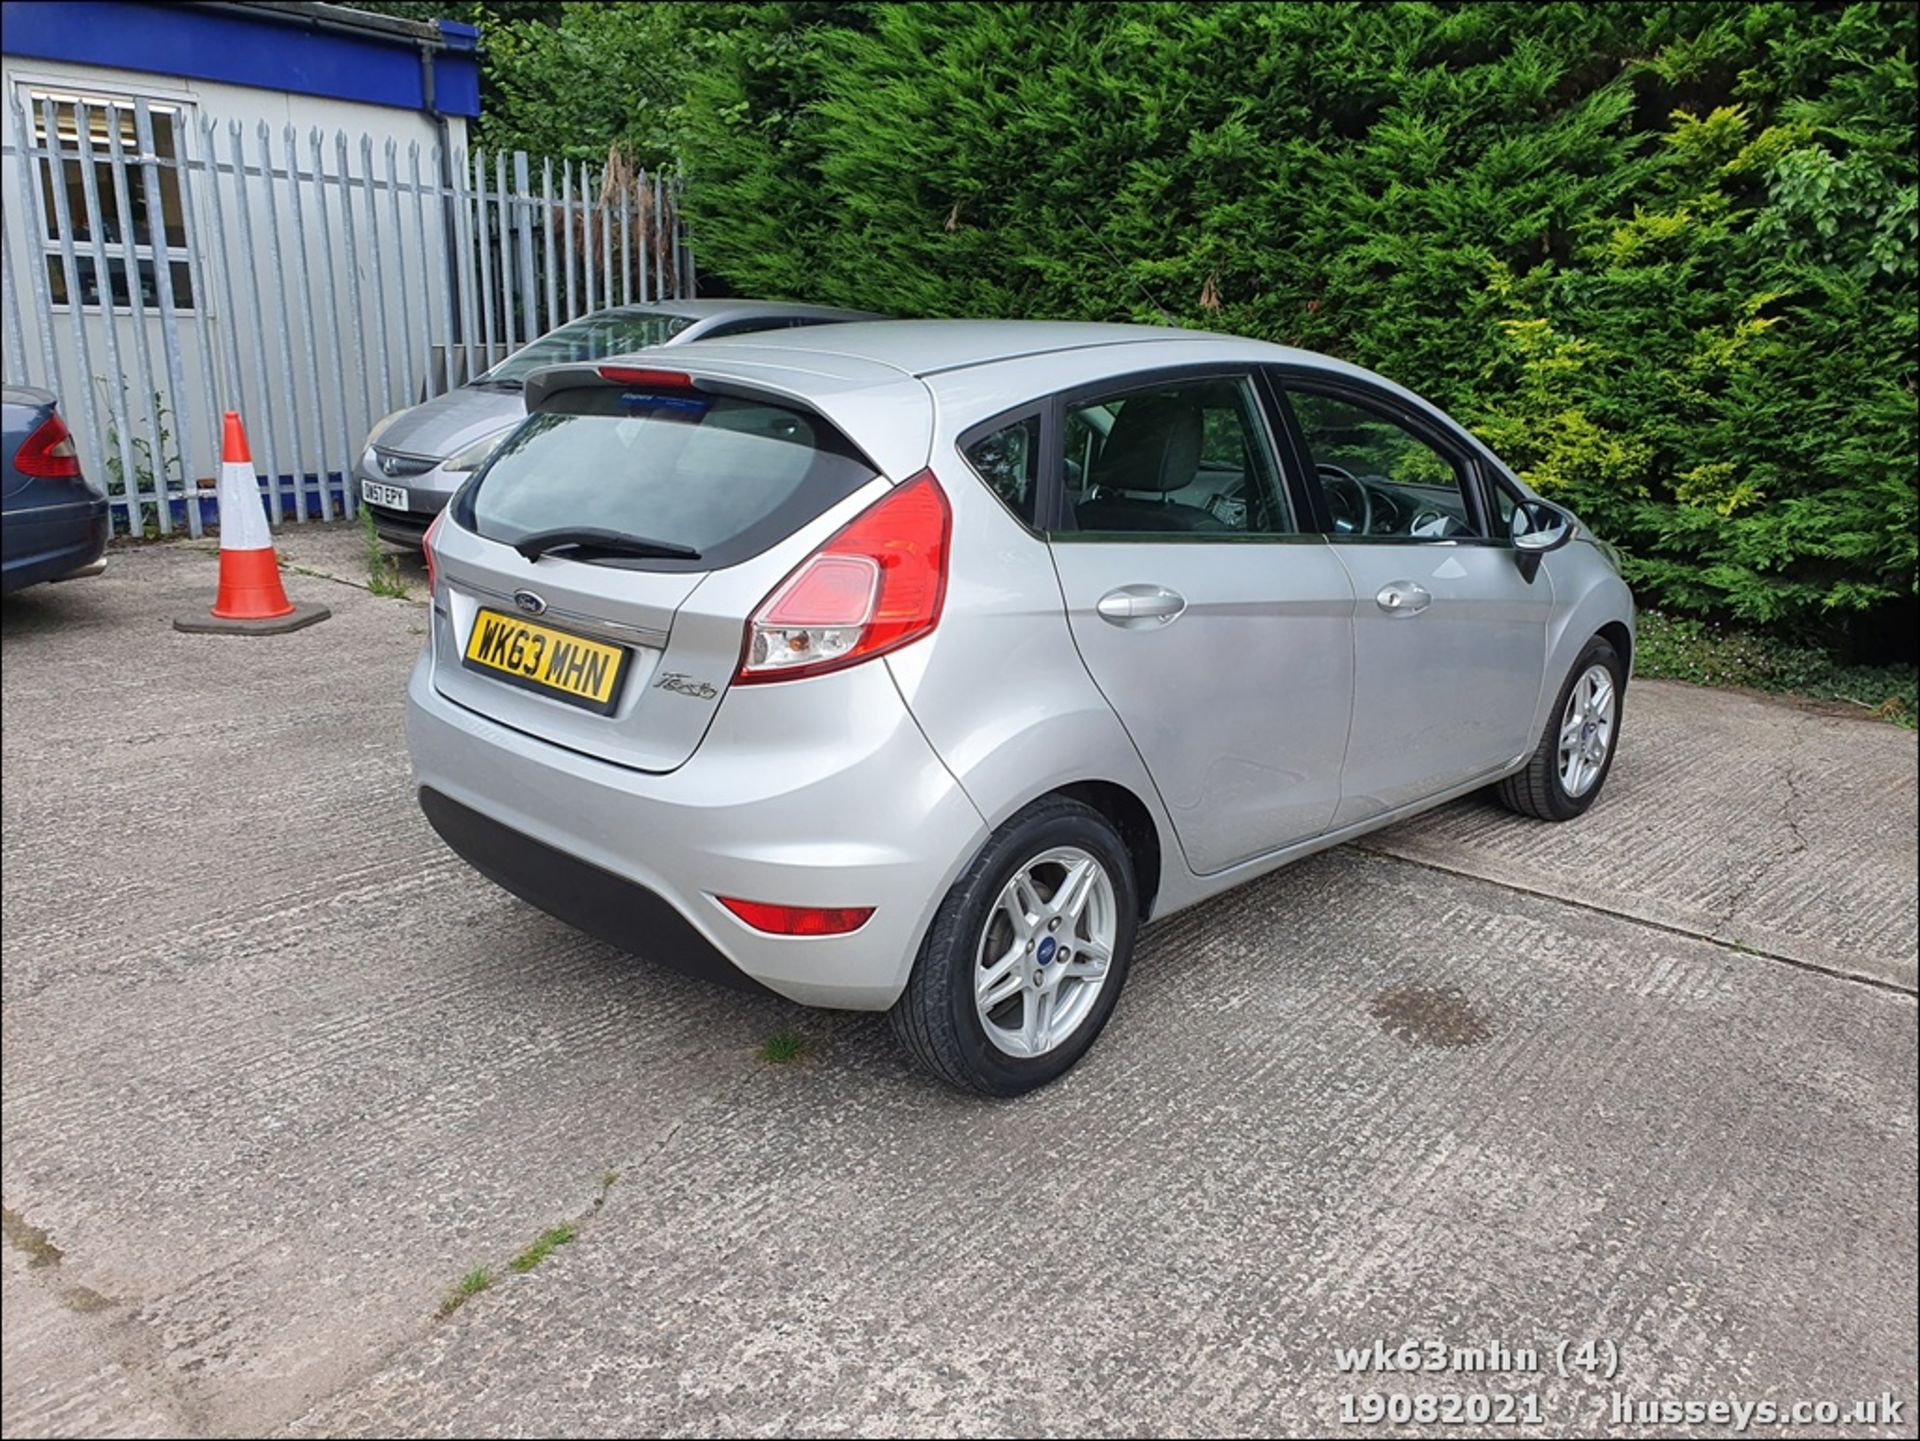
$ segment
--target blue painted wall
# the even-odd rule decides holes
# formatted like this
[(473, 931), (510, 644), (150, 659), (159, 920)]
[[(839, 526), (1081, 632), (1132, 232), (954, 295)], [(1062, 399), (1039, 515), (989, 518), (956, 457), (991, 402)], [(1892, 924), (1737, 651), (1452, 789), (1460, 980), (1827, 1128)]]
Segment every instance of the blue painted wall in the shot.
[[(7, 54), (199, 79), (414, 110), (426, 109), (420, 51), (407, 37), (311, 30), (273, 17), (273, 13), (220, 10), (134, 0), (75, 0), (62, 4), (6, 0), (0, 4), (0, 46)], [(477, 116), (480, 108), (476, 28), (455, 22), (437, 22), (447, 47), (434, 52), (436, 110), (452, 115)]]

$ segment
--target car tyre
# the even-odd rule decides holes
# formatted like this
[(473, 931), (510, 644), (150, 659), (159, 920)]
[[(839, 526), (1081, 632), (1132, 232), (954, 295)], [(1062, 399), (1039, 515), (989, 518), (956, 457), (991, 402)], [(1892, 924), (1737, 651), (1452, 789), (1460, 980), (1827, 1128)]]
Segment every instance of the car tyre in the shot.
[[(1098, 811), (1066, 797), (1047, 797), (1000, 825), (943, 899), (921, 947), (905, 990), (890, 1013), (895, 1033), (922, 1068), (951, 1085), (994, 1097), (1014, 1097), (1046, 1084), (1068, 1071), (1094, 1043), (1112, 1012), (1129, 967), (1138, 921), (1138, 898), (1131, 856), (1114, 826)], [(1011, 985), (1014, 992), (990, 1009), (990, 997)], [(1040, 1039), (1035, 1055), (1008, 1050)], [(995, 981), (990, 972), (1008, 963), (1013, 969)], [(1034, 924), (1022, 931), (1015, 911)], [(1079, 876), (1086, 894), (1070, 890)], [(1090, 994), (1077, 989), (1098, 979)]]
[[(1624, 705), (1626, 666), (1611, 643), (1596, 635), (1583, 650), (1561, 686), (1538, 743), (1523, 769), (1494, 786), (1495, 795), (1509, 810), (1542, 820), (1562, 822), (1582, 815), (1597, 801), (1617, 752)], [(1605, 731), (1588, 715), (1605, 674)], [(1577, 756), (1562, 747), (1567, 742), (1587, 750)], [(1569, 784), (1569, 757), (1579, 762)], [(1601, 750), (1596, 759), (1591, 748), (1599, 735)]]

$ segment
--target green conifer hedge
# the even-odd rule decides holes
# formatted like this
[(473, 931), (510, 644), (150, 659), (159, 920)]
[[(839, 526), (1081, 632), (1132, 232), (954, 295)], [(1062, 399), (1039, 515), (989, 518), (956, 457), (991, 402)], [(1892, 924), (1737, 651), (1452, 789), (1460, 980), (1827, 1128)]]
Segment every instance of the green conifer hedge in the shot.
[(1624, 549), (1643, 602), (1792, 631), (1885, 617), (1912, 603), (1916, 576), (1916, 8), (1908, 3), (1450, 4), (779, 4), (686, 6), (676, 19), (685, 91), (672, 124), (702, 269), (741, 293), (793, 296), (911, 315), (1160, 319), (1306, 346), (1372, 367), (1428, 395), (1477, 431), (1544, 494), (1564, 499)]

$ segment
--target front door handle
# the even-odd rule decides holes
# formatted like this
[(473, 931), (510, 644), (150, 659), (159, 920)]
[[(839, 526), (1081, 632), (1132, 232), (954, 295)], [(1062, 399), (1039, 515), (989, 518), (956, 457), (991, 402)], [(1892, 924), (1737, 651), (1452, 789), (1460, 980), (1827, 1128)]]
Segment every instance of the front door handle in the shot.
[(1145, 628), (1169, 624), (1185, 611), (1187, 602), (1181, 594), (1162, 586), (1141, 584), (1121, 587), (1102, 595), (1095, 608), (1103, 620), (1124, 628)]
[(1425, 610), (1431, 604), (1432, 596), (1427, 590), (1410, 581), (1396, 581), (1388, 584), (1377, 593), (1376, 601), (1381, 610), (1393, 615), (1413, 615)]

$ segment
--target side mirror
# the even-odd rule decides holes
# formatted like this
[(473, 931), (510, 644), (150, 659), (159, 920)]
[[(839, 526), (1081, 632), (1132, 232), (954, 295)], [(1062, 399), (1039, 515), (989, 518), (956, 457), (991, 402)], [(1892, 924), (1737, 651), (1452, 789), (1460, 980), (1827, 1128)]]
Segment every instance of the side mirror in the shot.
[(1523, 577), (1530, 583), (1537, 574), (1542, 556), (1567, 544), (1574, 537), (1576, 522), (1569, 513), (1545, 501), (1527, 498), (1516, 505), (1511, 518), (1510, 539)]

